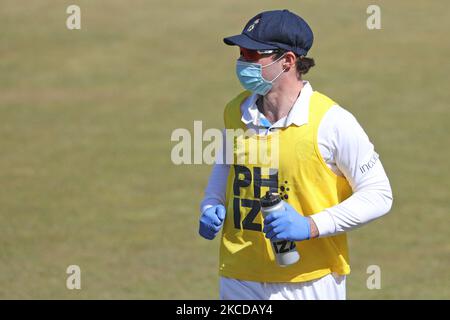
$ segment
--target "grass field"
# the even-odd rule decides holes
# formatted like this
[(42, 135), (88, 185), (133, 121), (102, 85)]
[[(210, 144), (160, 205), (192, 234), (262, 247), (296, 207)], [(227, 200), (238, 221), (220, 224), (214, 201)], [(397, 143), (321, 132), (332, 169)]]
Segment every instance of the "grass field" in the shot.
[[(127, 299), (216, 299), (218, 287), (217, 277), (218, 240), (209, 242), (197, 236), (198, 208), (210, 169), (207, 165), (174, 166), (170, 160), (171, 132), (176, 128), (193, 129), (193, 120), (204, 120), (204, 127), (222, 127), (223, 105), (241, 89), (233, 73), (237, 50), (223, 45), (222, 37), (240, 32), (245, 22), (257, 12), (268, 9), (287, 8), (305, 17), (315, 31), (315, 42), (310, 54), (318, 63), (307, 77), (315, 89), (327, 94), (355, 115), (375, 145), (390, 179), (394, 194), (394, 205), (389, 215), (349, 235), (353, 271), (348, 280), (349, 299), (413, 299), (450, 298), (449, 185), (449, 72), (450, 44), (447, 39), (450, 28), (450, 9), (447, 1), (260, 1), (177, 1), (171, 0), (131, 1), (27, 1), (2, 0), (0, 7), (0, 191), (0, 298)], [(82, 29), (70, 31), (65, 28), (66, 9), (71, 3), (81, 6)], [(66, 267), (72, 264), (80, 265), (82, 272), (82, 290), (66, 290)], [(378, 4), (381, 9), (382, 29), (369, 31), (366, 26), (368, 4)], [(380, 265), (382, 273), (382, 290), (368, 290), (366, 268), (373, 264)]]

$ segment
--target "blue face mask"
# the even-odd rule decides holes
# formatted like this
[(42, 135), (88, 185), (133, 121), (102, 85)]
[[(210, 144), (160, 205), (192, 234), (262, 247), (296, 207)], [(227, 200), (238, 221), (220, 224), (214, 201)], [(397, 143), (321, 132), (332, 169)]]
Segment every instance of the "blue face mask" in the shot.
[(262, 73), (262, 69), (271, 65), (272, 65), (282, 59), (284, 55), (278, 59), (264, 66), (257, 63), (253, 63), (237, 60), (236, 65), (236, 73), (239, 80), (244, 89), (248, 90), (252, 92), (263, 96), (267, 94), (271, 89), (275, 80), (283, 73), (285, 69), (284, 69), (273, 79), (269, 81), (263, 78)]

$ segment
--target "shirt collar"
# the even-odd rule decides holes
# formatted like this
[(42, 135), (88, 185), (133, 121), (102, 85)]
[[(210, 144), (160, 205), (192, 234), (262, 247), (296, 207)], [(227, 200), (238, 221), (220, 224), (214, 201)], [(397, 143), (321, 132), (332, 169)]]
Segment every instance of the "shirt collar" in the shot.
[(257, 107), (256, 102), (259, 96), (260, 95), (253, 93), (255, 94), (252, 94), (242, 103), (241, 108), (241, 115), (242, 113), (241, 121), (247, 125), (247, 124), (251, 123), (255, 125), (259, 125), (259, 121), (258, 116), (260, 113)]
[[(277, 121), (277, 123), (282, 122), (284, 123), (286, 127), (292, 124), (299, 126), (308, 123), (309, 107), (309, 101), (313, 91), (312, 87), (308, 81), (303, 81), (303, 87), (300, 94), (286, 118), (284, 118), (285, 121)], [(241, 106), (241, 115), (242, 113), (241, 121), (247, 125), (251, 123), (256, 126), (261, 125), (260, 121), (266, 117), (259, 111), (257, 107), (256, 102), (259, 97), (259, 94), (252, 94), (245, 100)]]

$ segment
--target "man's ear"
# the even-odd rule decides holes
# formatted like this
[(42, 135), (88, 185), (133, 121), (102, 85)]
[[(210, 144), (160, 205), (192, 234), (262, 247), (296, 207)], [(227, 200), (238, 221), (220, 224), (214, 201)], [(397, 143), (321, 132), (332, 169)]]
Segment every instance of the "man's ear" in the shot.
[(289, 51), (285, 55), (285, 61), (283, 64), (283, 68), (287, 70), (287, 72), (290, 68), (295, 66), (296, 58), (295, 54), (294, 53)]

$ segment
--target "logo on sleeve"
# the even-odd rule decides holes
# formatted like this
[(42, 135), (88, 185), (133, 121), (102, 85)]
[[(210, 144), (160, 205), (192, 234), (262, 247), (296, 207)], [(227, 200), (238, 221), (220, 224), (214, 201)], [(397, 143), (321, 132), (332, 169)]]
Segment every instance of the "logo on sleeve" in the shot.
[(366, 163), (359, 167), (360, 170), (362, 174), (363, 174), (369, 171), (376, 163), (379, 157), (379, 156), (375, 151), (374, 153), (370, 160)]

